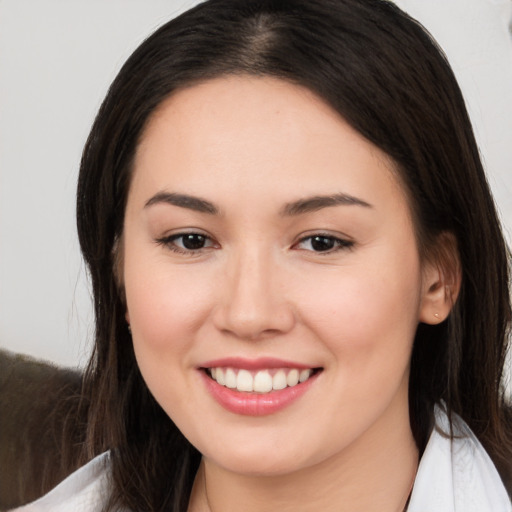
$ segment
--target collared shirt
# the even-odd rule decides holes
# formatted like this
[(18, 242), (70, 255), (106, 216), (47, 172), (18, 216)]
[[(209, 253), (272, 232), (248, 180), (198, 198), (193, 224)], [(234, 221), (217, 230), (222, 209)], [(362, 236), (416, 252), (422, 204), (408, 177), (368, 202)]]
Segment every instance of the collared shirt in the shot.
[[(407, 512), (512, 512), (512, 505), (499, 475), (488, 454), (466, 424), (456, 416), (453, 422), (453, 440), (447, 435), (450, 431), (448, 418), (441, 408), (436, 407), (436, 424), (420, 462), (409, 506)], [(94, 512), (101, 509), (108, 497), (109, 489), (109, 456), (108, 452), (97, 457), (71, 475), (48, 494), (35, 502), (17, 509), (16, 512)], [(131, 512), (126, 510), (119, 512)]]
[(499, 475), (492, 461), (481, 444), (467, 425), (459, 416), (453, 416), (453, 439), (449, 438), (450, 428), (448, 417), (440, 406), (435, 408), (436, 424), (420, 462), (409, 506), (407, 512), (512, 512), (512, 505)]

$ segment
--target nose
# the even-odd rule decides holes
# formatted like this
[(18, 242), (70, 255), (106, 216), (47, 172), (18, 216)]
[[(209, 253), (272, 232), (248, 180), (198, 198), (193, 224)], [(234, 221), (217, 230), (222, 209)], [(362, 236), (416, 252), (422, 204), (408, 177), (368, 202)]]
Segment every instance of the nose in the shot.
[(242, 254), (234, 258), (227, 264), (225, 285), (220, 292), (221, 298), (214, 313), (214, 323), (217, 329), (235, 336), (241, 339), (252, 340), (262, 339), (289, 332), (296, 322), (294, 310), (291, 303), (286, 296), (287, 289), (283, 273), (272, 261), (271, 257), (255, 250), (248, 249)]

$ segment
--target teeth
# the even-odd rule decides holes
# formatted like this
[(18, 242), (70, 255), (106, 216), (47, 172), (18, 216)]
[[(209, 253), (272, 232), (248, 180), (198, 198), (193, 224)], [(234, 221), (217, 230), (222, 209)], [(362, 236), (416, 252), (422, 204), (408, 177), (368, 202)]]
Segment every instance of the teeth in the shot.
[(246, 370), (239, 370), (236, 381), (236, 387), (238, 391), (242, 391), (251, 392), (253, 391), (253, 378), (251, 374)]
[(225, 375), (224, 371), (220, 368), (214, 369), (216, 368), (212, 368), (212, 378), (217, 381), (220, 385), (226, 385), (225, 379)]
[(299, 380), (299, 372), (297, 369), (293, 369), (288, 373), (287, 380), (287, 385), (291, 387), (292, 387), (298, 384)]
[(228, 368), (225, 373), (225, 386), (232, 389), (236, 388), (237, 384), (237, 378), (235, 373), (233, 369), (229, 368)]
[(244, 369), (236, 370), (233, 368), (219, 368), (209, 368), (210, 376), (220, 385), (243, 392), (247, 392), (268, 393), (274, 390), (281, 390), (287, 387), (292, 387), (309, 379), (312, 374), (312, 369), (306, 369), (302, 370), (296, 369), (260, 370), (254, 374)]
[(311, 374), (311, 370), (307, 369), (303, 369), (305, 370), (301, 370), (299, 378), (299, 382), (301, 383), (305, 381), (309, 378)]
[(272, 386), (274, 390), (279, 390), (283, 389), (287, 386), (286, 375), (284, 371), (283, 370), (279, 370), (274, 376), (272, 380), (273, 380), (273, 382)]
[(258, 371), (254, 377), (254, 381), (253, 390), (260, 393), (265, 393), (270, 392), (273, 388), (273, 380), (271, 376), (268, 371)]

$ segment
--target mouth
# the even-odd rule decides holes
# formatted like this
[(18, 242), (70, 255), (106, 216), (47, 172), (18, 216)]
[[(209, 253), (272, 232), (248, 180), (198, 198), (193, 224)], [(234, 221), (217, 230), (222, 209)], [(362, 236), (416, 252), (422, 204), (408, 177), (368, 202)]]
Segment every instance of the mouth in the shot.
[(287, 388), (293, 388), (306, 382), (318, 373), (322, 371), (322, 368), (295, 368), (291, 367), (277, 368), (266, 368), (254, 370), (232, 367), (213, 366), (213, 367), (202, 368), (208, 377), (221, 386), (240, 392), (262, 394), (266, 394), (283, 390)]
[(202, 363), (198, 369), (207, 391), (212, 398), (225, 409), (238, 415), (255, 416), (264, 416), (273, 414), (288, 408), (301, 399), (314, 386), (324, 369), (321, 367), (309, 366), (305, 364), (273, 358), (266, 358), (250, 359), (234, 357), (230, 357)]

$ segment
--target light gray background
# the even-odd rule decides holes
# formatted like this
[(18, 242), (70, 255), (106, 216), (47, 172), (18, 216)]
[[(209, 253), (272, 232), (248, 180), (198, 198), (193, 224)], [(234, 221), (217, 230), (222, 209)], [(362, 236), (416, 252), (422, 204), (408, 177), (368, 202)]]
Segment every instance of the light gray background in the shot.
[[(93, 331), (91, 304), (85, 272), (79, 253), (74, 221), (74, 196), (80, 154), (94, 116), (110, 83), (124, 61), (140, 42), (159, 25), (198, 1), (189, 0), (0, 0), (0, 347), (71, 366), (83, 366), (87, 360)], [(509, 30), (512, 8), (511, 0), (397, 0), (398, 4), (420, 20), (433, 34), (447, 53), (465, 94), (489, 177), (508, 233), (512, 231), (512, 41)]]

